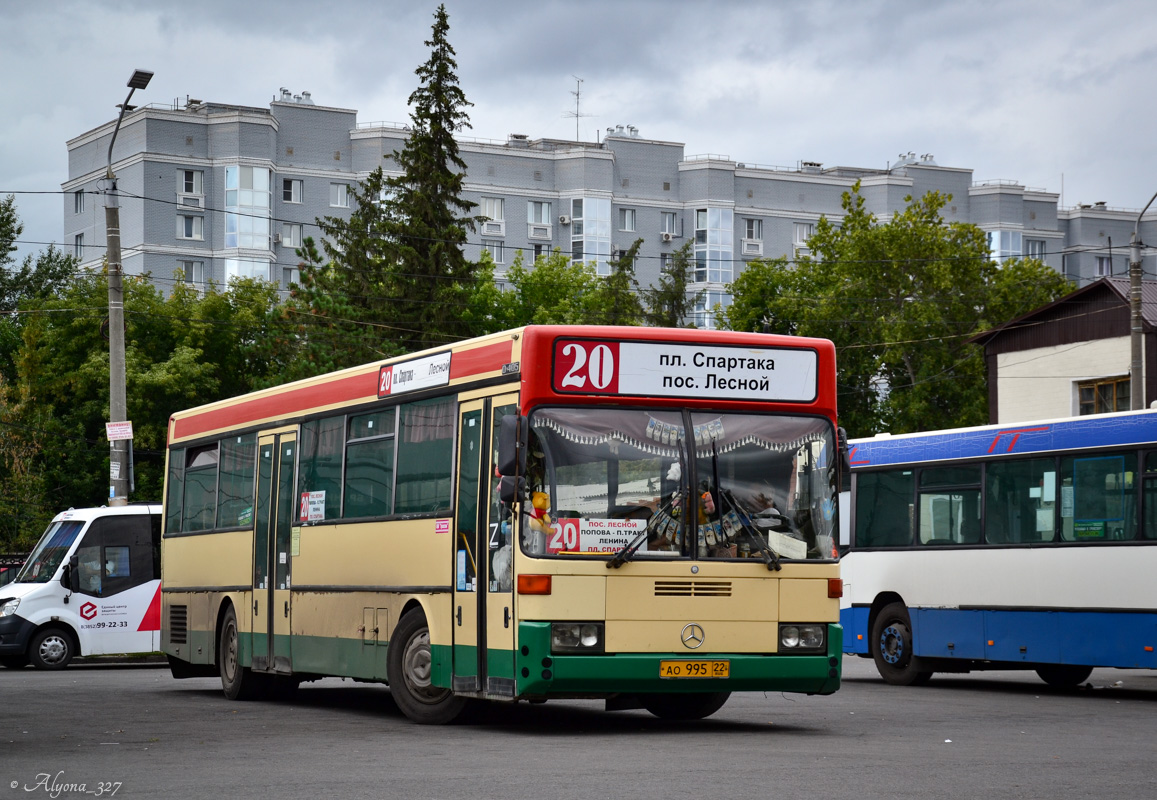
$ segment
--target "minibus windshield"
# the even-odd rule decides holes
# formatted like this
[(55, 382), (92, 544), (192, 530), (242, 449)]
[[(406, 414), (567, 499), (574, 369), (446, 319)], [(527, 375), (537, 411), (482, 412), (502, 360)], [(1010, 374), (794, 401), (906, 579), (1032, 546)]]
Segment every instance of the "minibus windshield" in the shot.
[(46, 531), (16, 577), (16, 582), (45, 583), (52, 579), (61, 563), (84, 526), (84, 522), (77, 520), (53, 522)]

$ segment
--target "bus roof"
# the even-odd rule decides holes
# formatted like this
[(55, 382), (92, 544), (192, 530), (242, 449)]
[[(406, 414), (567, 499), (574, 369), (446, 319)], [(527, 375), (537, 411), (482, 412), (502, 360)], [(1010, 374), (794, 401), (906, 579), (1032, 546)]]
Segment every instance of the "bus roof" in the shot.
[[(550, 348), (560, 338), (577, 341), (604, 342), (670, 343), (674, 349), (670, 360), (687, 359), (682, 363), (689, 369), (691, 356), (677, 354), (679, 346), (738, 348), (735, 358), (725, 359), (717, 354), (704, 356), (714, 360), (747, 361), (762, 367), (771, 360), (759, 358), (760, 354), (777, 350), (815, 353), (809, 363), (790, 375), (804, 374), (806, 390), (797, 390), (786, 402), (807, 404), (812, 412), (835, 416), (834, 346), (829, 340), (738, 332), (615, 326), (528, 326), (354, 367), (212, 403), (173, 414), (169, 423), (169, 443), (195, 440), (236, 429), (274, 426), (299, 417), (373, 404), (385, 399), (441, 387), (465, 389), (480, 383), (521, 382), (525, 403), (582, 394), (591, 399), (607, 392), (562, 392), (551, 382), (558, 355)], [(746, 392), (750, 378), (724, 377), (712, 400), (723, 406), (766, 400)], [(660, 405), (687, 401), (688, 397), (705, 397), (703, 393), (687, 392), (658, 401)], [(738, 375), (742, 367), (730, 368)], [(823, 370), (823, 381), (816, 375)]]
[(879, 466), (1039, 453), (1061, 450), (1134, 445), (1157, 442), (1157, 410), (1142, 410), (1031, 422), (1024, 422), (897, 435), (881, 435), (871, 438), (849, 440), (850, 459), (853, 469)]

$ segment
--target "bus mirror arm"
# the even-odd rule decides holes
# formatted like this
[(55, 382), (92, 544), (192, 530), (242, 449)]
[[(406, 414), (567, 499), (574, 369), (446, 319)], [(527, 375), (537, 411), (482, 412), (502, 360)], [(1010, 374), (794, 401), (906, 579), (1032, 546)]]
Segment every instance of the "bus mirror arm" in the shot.
[(842, 426), (837, 429), (837, 448), (839, 456), (839, 462), (842, 476), (850, 475), (851, 468), (850, 459), (850, 453), (846, 431)]

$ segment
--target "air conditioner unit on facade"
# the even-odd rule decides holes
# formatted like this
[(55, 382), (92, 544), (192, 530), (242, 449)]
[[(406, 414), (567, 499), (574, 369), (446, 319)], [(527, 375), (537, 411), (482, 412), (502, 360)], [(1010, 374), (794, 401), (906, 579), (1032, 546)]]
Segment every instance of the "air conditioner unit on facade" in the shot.
[(274, 244), (279, 244), (282, 239), (282, 233), (273, 233), (273, 240)]
[(669, 232), (661, 232), (661, 242), (671, 242), (673, 238), (673, 234)]
[(571, 222), (571, 218), (567, 215), (560, 215), (558, 219), (560, 225), (569, 225)]

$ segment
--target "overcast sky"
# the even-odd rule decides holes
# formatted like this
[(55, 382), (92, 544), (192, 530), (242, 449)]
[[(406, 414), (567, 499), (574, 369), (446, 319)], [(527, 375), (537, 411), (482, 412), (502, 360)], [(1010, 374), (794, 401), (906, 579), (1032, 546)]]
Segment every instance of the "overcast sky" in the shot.
[[(1157, 4), (1148, 0), (976, 0), (901, 2), (846, 0), (783, 2), (608, 0), (446, 0), (461, 85), (469, 100), (473, 136), (502, 141), (511, 133), (563, 138), (575, 136), (575, 76), (583, 79), (579, 136), (592, 141), (608, 126), (633, 124), (647, 138), (684, 142), (687, 155), (712, 153), (755, 164), (793, 166), (802, 160), (882, 169), (904, 152), (931, 153), (941, 165), (973, 169), (975, 180), (1004, 179), (1062, 194), (1063, 206), (1104, 200), (1109, 206), (1140, 209), (1156, 191)], [(156, 77), (133, 103), (172, 103), (185, 97), (266, 108), (280, 87), (309, 92), (318, 104), (358, 110), (358, 121), (405, 121), (436, 4), (411, 1), (169, 0), (0, 0), (0, 195), (14, 193), (25, 228), (21, 256), (62, 240), (62, 201), (58, 193), (67, 176), (67, 140), (113, 119), (133, 68), (152, 69)]]

